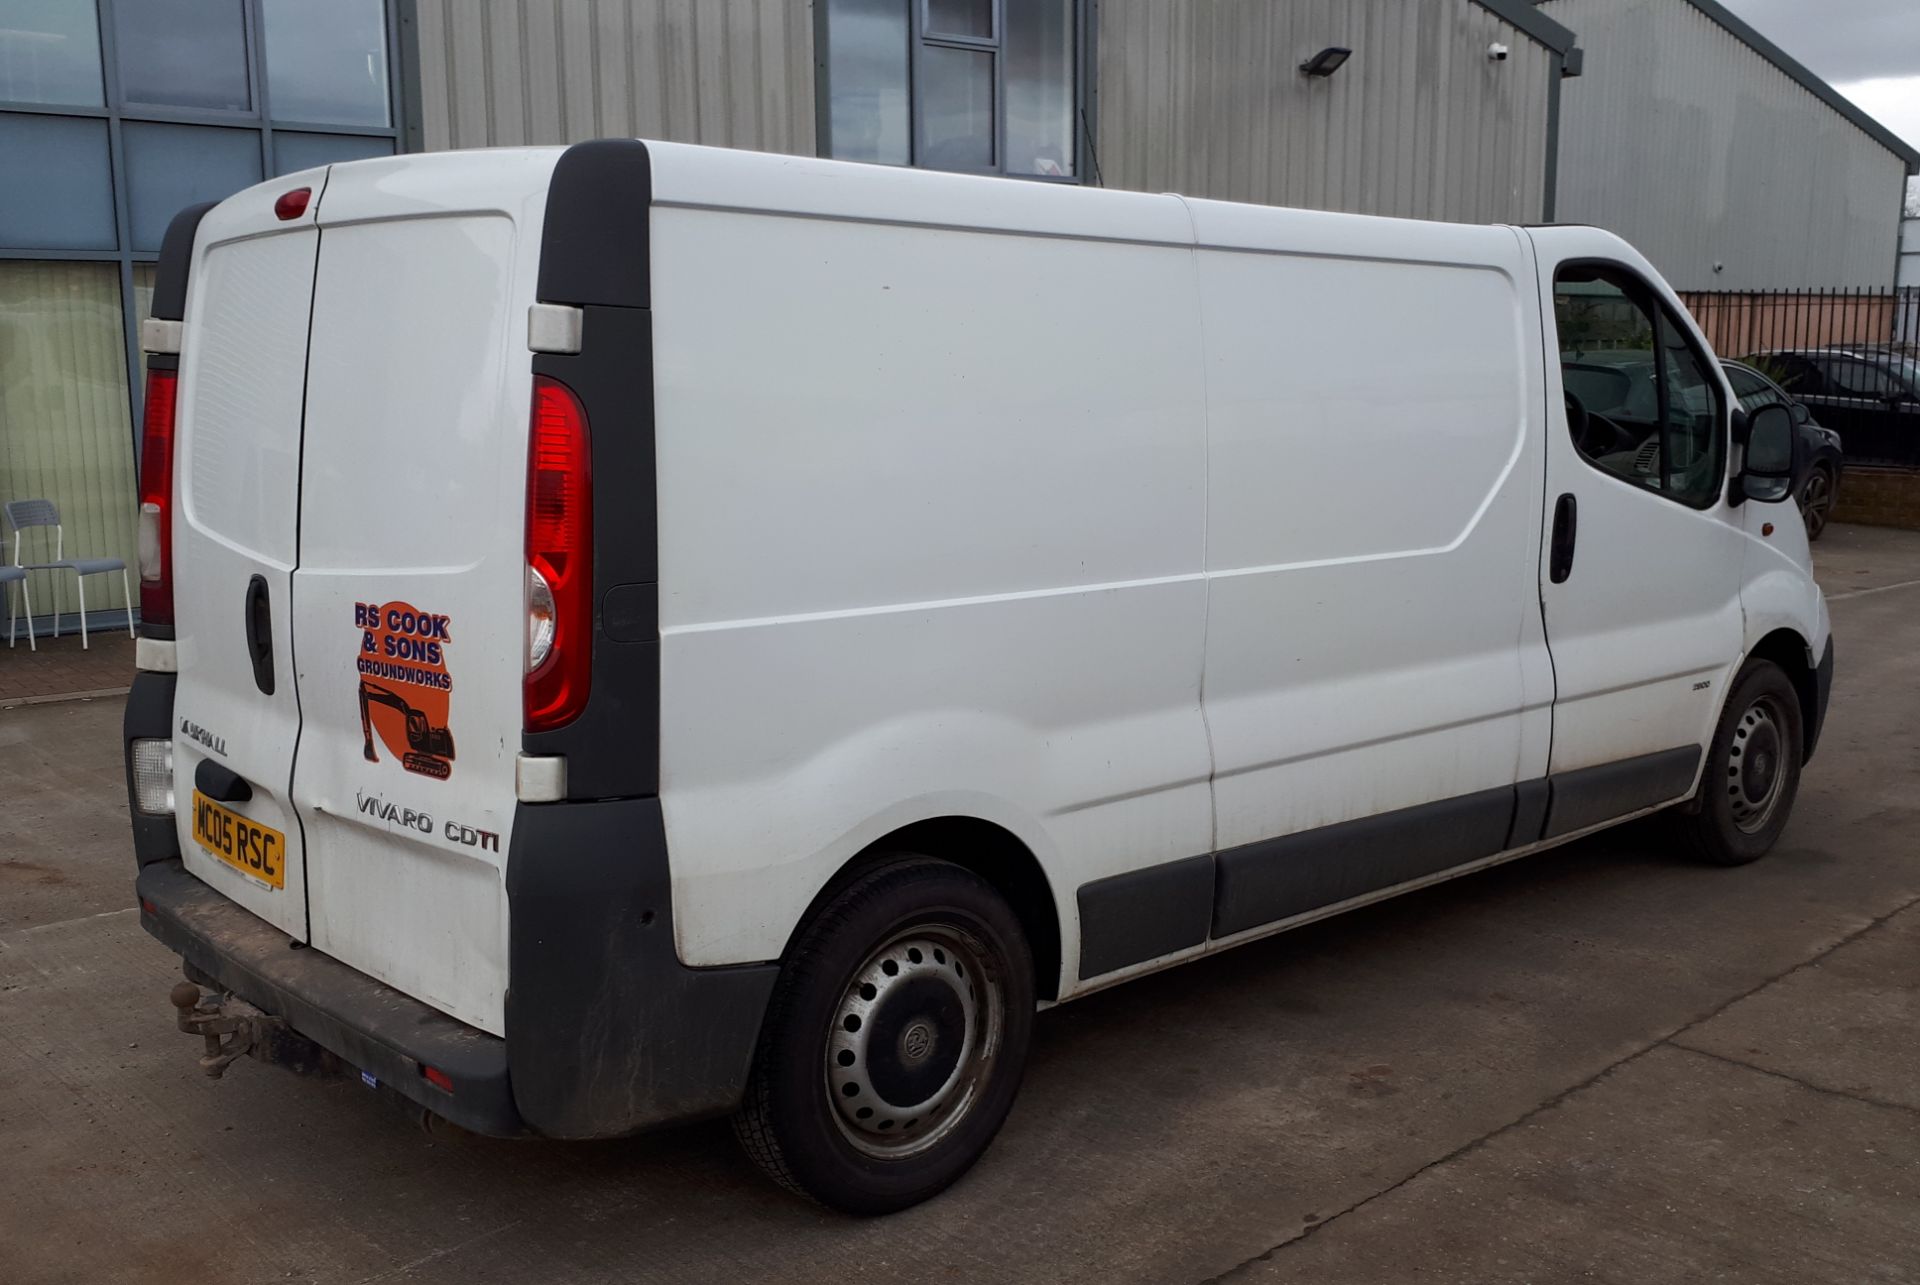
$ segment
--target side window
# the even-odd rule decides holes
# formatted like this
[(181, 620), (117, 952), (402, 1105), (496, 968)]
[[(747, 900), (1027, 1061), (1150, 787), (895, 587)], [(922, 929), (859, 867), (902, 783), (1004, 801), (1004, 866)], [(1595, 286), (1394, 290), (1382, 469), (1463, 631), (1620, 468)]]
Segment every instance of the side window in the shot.
[(1567, 265), (1555, 278), (1555, 318), (1562, 364), (1568, 427), (1576, 448), (1591, 465), (1622, 480), (1695, 507), (1707, 507), (1720, 498), (1724, 468), (1723, 393), (1706, 359), (1694, 348), (1685, 329), (1644, 281), (1625, 269), (1611, 265)]
[(1756, 374), (1743, 368), (1730, 366), (1726, 368), (1727, 377), (1742, 410), (1750, 414), (1767, 405), (1782, 404), (1782, 398), (1769, 383)]
[(1884, 399), (1896, 391), (1896, 383), (1888, 372), (1874, 365), (1850, 359), (1828, 358), (1818, 362), (1825, 373), (1829, 391), (1836, 396), (1863, 398)]
[(1811, 395), (1823, 392), (1823, 382), (1817, 369), (1804, 357), (1788, 354), (1782, 354), (1765, 357), (1760, 364), (1774, 372), (1776, 378), (1784, 388), (1797, 395)]

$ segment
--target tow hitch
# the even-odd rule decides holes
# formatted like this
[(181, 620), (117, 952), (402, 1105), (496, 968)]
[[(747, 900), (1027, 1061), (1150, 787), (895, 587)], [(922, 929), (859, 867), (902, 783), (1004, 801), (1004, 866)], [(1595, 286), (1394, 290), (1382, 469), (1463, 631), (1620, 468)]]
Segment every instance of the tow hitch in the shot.
[(283, 1019), (267, 1013), (229, 993), (210, 991), (203, 994), (199, 986), (189, 980), (174, 985), (168, 998), (177, 1011), (176, 1024), (181, 1031), (203, 1037), (205, 1050), (198, 1063), (209, 1077), (220, 1078), (230, 1064), (243, 1055), (282, 1066), (302, 1074), (339, 1074), (345, 1067), (335, 1056), (289, 1028)]

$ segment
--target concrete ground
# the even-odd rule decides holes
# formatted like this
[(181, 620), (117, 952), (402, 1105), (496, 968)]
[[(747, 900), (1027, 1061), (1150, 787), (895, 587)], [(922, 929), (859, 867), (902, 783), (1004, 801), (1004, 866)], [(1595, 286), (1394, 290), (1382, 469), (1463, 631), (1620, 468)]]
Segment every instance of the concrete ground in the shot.
[(889, 1220), (852, 1222), (790, 1199), (760, 1179), (719, 1124), (597, 1145), (432, 1140), (355, 1082), (313, 1082), (244, 1062), (219, 1083), (203, 1079), (165, 1001), (177, 968), (135, 922), (114, 700), (0, 710), (0, 1053), (0, 1282), (26, 1282), (961, 1281), (1917, 1281), (1920, 1266), (1920, 534), (1836, 526), (1819, 552), (1838, 637), (1838, 682), (1828, 730), (1783, 843), (1759, 865), (1727, 872), (1673, 860), (1644, 825), (1494, 870), (1071, 1004), (1042, 1017), (1025, 1091), (984, 1163), (944, 1198)]

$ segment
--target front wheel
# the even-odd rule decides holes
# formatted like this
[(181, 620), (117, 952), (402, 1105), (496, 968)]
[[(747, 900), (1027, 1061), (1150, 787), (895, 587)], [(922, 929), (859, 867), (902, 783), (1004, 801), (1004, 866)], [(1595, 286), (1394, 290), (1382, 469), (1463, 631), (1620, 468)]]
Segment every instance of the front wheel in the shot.
[(1017, 917), (991, 885), (958, 865), (920, 857), (905, 857), (856, 879), (815, 915), (790, 949), (765, 1022), (747, 1095), (735, 1121), (735, 1133), (750, 1156), (782, 1186), (844, 1212), (866, 1215), (892, 1212), (926, 1200), (956, 1180), (982, 1155), (1011, 1108), (1027, 1055), (1035, 1006), (1032, 958)]
[(1803, 715), (1796, 690), (1783, 669), (1768, 660), (1752, 660), (1742, 669), (1734, 684), (1711, 743), (1698, 794), (1674, 819), (1680, 834), (1695, 855), (1714, 864), (1733, 866), (1755, 861), (1770, 850), (1785, 827), (1796, 798), (1803, 756)]

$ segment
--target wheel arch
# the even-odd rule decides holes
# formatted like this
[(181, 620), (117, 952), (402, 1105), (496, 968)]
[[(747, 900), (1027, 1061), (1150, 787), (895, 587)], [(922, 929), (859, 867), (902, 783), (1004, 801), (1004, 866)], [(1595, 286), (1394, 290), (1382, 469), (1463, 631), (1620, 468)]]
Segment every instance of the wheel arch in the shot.
[(1788, 676), (1800, 705), (1803, 759), (1811, 757), (1819, 729), (1816, 715), (1819, 699), (1816, 671), (1817, 664), (1810, 645), (1802, 634), (1790, 627), (1779, 627), (1764, 635), (1748, 652), (1748, 660), (1763, 659), (1778, 665)]
[(1059, 909), (1051, 884), (1037, 856), (1025, 842), (1005, 827), (979, 817), (951, 815), (924, 819), (903, 825), (875, 840), (846, 861), (820, 889), (797, 922), (782, 952), (783, 959), (802, 929), (843, 888), (866, 873), (908, 854), (937, 858), (961, 866), (987, 881), (1005, 898), (1021, 924), (1033, 956), (1035, 996), (1043, 1000), (1057, 1000), (1061, 989), (1062, 937)]

